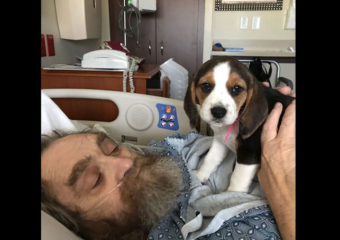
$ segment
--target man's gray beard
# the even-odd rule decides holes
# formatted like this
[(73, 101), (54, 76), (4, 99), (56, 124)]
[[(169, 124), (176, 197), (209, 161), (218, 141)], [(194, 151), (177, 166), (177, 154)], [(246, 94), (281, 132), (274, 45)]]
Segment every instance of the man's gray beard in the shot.
[[(158, 222), (172, 210), (176, 207), (176, 200), (183, 188), (183, 173), (174, 160), (166, 157), (152, 156), (141, 156), (135, 159), (134, 168), (125, 177), (121, 186), (120, 189), (122, 200), (130, 210), (122, 212), (119, 218), (119, 221), (115, 221), (119, 226), (120, 237), (127, 233), (133, 233), (135, 229), (146, 233)], [(125, 235), (126, 239), (130, 238)]]

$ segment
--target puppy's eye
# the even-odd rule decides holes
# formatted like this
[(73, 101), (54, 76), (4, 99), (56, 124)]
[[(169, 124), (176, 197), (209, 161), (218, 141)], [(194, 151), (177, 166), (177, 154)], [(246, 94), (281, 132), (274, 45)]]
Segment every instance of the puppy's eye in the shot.
[(237, 85), (233, 86), (232, 90), (231, 88), (232, 95), (237, 96), (243, 91), (243, 88), (241, 86)]
[(202, 83), (200, 86), (200, 87), (204, 93), (209, 93), (212, 89), (212, 85), (209, 83)]

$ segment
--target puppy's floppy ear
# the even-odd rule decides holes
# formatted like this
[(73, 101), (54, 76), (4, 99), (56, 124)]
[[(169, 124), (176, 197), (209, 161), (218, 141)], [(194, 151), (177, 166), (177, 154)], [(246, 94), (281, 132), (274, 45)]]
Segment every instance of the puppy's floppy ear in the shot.
[(191, 127), (192, 127), (199, 131), (200, 125), (200, 119), (199, 114), (197, 110), (196, 104), (196, 100), (195, 85), (193, 80), (189, 86), (188, 86), (184, 100), (184, 109), (186, 113), (189, 118)]
[(254, 76), (251, 76), (248, 86), (247, 95), (244, 108), (239, 118), (240, 127), (239, 129), (239, 133), (243, 140), (251, 136), (265, 120), (268, 114), (268, 106), (266, 98), (264, 92), (264, 86), (262, 86), (260, 82), (258, 82)]

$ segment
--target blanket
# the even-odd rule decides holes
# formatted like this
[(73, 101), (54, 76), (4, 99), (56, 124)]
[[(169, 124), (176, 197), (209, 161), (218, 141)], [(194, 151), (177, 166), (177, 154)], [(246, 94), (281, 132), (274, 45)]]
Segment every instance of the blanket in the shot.
[[(274, 218), (258, 182), (255, 177), (248, 193), (226, 192), (235, 162), (235, 152), (229, 150), (224, 160), (215, 172), (211, 175), (206, 183), (202, 184), (198, 179), (191, 171), (199, 167), (212, 142), (212, 137), (208, 136), (203, 136), (196, 132), (190, 132), (184, 136), (176, 132), (173, 136), (167, 137), (159, 142), (153, 141), (150, 145), (150, 149), (146, 152), (162, 154), (160, 151), (168, 155), (177, 156), (177, 161), (181, 162), (180, 166), (188, 176), (184, 176), (188, 181), (187, 191), (181, 197), (180, 201), (179, 217), (175, 214), (161, 222), (159, 226), (155, 227), (149, 236), (149, 239), (161, 239), (159, 236), (167, 235), (179, 240), (183, 238), (188, 240), (201, 238), (204, 239), (226, 239), (221, 237), (222, 235), (234, 237), (236, 236), (243, 237), (245, 233), (254, 239), (280, 239)], [(169, 225), (174, 225), (174, 222), (181, 231), (182, 237), (176, 230), (170, 234)], [(171, 218), (175, 219), (171, 224)]]

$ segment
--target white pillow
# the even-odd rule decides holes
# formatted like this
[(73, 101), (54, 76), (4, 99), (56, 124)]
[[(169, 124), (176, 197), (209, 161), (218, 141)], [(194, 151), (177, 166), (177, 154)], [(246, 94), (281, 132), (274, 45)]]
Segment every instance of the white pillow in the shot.
[(71, 131), (80, 130), (78, 125), (77, 127), (53, 101), (50, 97), (48, 97), (42, 90), (41, 93), (41, 134), (47, 134), (53, 130), (56, 129), (62, 129), (67, 131), (69, 130)]
[[(41, 134), (47, 134), (56, 129), (61, 129), (65, 131), (80, 131), (88, 127), (90, 127), (76, 120), (72, 120), (68, 118), (65, 114), (53, 100), (42, 91), (41, 92)], [(95, 123), (92, 127), (94, 130), (101, 131), (107, 134), (109, 134), (107, 130), (99, 124)]]
[(41, 239), (44, 240), (61, 240), (59, 239), (68, 240), (81, 240), (81, 238), (77, 236), (54, 218), (49, 215), (43, 211), (41, 211)]
[[(41, 91), (41, 134), (47, 134), (53, 130), (56, 129), (70, 130), (71, 131), (80, 130), (83, 126), (76, 124), (70, 120), (54, 102), (46, 94)], [(41, 210), (41, 240), (58, 240), (62, 239), (67, 240), (79, 240), (81, 239), (69, 230), (63, 225), (57, 221), (57, 220)]]

